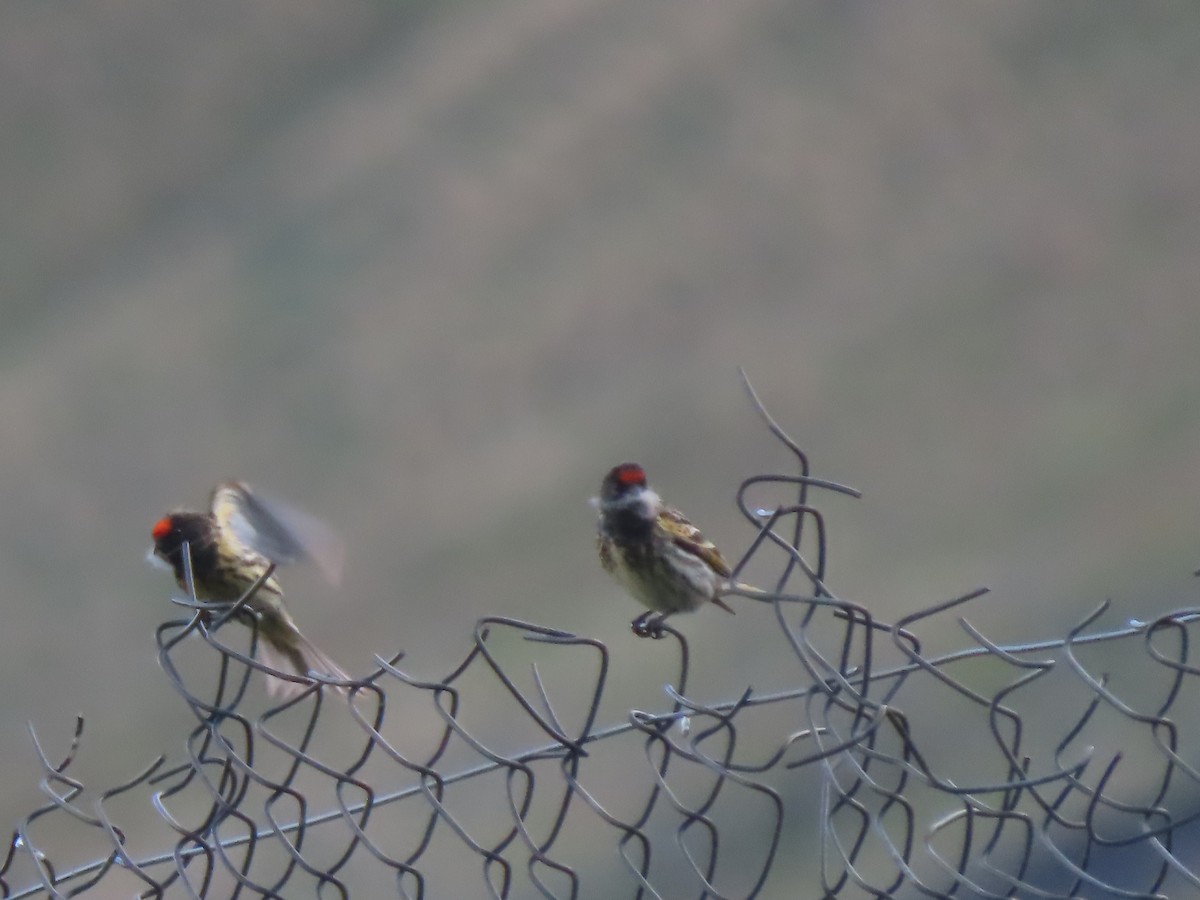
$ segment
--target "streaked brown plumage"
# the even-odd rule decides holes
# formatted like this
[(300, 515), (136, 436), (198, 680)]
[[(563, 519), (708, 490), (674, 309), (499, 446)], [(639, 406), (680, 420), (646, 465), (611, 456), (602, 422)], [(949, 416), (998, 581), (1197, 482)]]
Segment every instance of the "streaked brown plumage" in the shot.
[[(183, 546), (187, 542), (197, 599), (228, 603), (237, 601), (267, 570), (271, 563), (286, 563), (306, 559), (316, 559), (332, 578), (340, 564), (340, 546), (330, 532), (309, 516), (256, 495), (242, 482), (228, 482), (218, 485), (211, 495), (209, 512), (178, 510), (163, 517), (152, 526), (153, 554), (171, 567), (179, 584), (186, 589)], [(344, 680), (350, 677), (301, 633), (283, 603), (282, 589), (273, 573), (245, 603), (242, 621), (250, 625), (250, 616), (257, 620), (259, 661), (269, 668), (305, 676), (312, 672)], [(288, 699), (306, 690), (307, 684), (267, 675), (267, 688), (272, 695)]]
[(665, 505), (657, 493), (648, 486), (643, 468), (635, 463), (623, 463), (608, 471), (595, 504), (600, 512), (598, 524), (598, 551), (601, 564), (634, 598), (650, 609), (631, 624), (638, 635), (661, 636), (661, 623), (668, 615), (695, 610), (707, 603), (713, 603), (730, 613), (734, 612), (720, 597), (732, 571), (718, 549), (678, 510)]

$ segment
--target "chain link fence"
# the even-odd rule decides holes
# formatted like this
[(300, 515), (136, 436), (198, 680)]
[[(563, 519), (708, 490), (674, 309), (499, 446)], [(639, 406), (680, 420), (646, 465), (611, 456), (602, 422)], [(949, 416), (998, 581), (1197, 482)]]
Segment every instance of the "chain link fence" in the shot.
[[(598, 640), (497, 616), (478, 620), (469, 651), (440, 680), (417, 679), (394, 657), (357, 683), (350, 701), (316, 685), (290, 702), (258, 712), (247, 699), (256, 635), (244, 628), (220, 628), (212, 608), (191, 598), (187, 616), (161, 624), (156, 633), (162, 670), (196, 718), (178, 760), (154, 759), (123, 783), (98, 790), (71, 777), (84, 720), (65, 751), (45, 747), (31, 728), (47, 801), (18, 822), (0, 862), (0, 897), (323, 897), (763, 898), (768, 897), (1200, 897), (1196, 820), (1200, 813), (1200, 756), (1194, 739), (1199, 666), (1189, 655), (1198, 609), (1100, 631), (1103, 606), (1063, 637), (1002, 647), (959, 618), (964, 647), (941, 655), (923, 651), (922, 631), (934, 621), (957, 616), (983, 589), (886, 623), (825, 585), (826, 532), (818, 501), (825, 493), (854, 491), (810, 476), (806, 456), (753, 399), (769, 430), (796, 458), (795, 474), (759, 474), (740, 485), (737, 504), (756, 534), (737, 570), (778, 558), (773, 584), (733, 592), (771, 608), (786, 648), (777, 669), (795, 674), (791, 688), (766, 693), (737, 688), (718, 698), (691, 694), (692, 650), (682, 632), (668, 625), (657, 647), (675, 667), (663, 708), (611, 710), (605, 706), (615, 678), (608, 648)], [(763, 510), (749, 502), (763, 490), (788, 492), (793, 502)]]

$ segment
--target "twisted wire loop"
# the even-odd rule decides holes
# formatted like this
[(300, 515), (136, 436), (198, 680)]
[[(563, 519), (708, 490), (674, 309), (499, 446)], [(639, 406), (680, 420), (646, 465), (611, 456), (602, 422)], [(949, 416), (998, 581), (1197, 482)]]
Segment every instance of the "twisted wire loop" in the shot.
[[(1198, 665), (1189, 652), (1200, 609), (1185, 609), (1111, 630), (1095, 630), (1107, 603), (1061, 638), (1001, 647), (959, 617), (965, 647), (942, 655), (924, 652), (921, 632), (987, 593), (980, 588), (888, 623), (833, 592), (826, 580), (827, 524), (813, 497), (857, 492), (810, 475), (807, 457), (768, 414), (745, 382), (766, 427), (796, 459), (796, 472), (748, 477), (737, 491), (737, 505), (754, 534), (734, 571), (730, 593), (770, 606), (785, 648), (776, 668), (796, 675), (786, 690), (734, 689), (716, 701), (690, 694), (693, 648), (671, 621), (652, 648), (673, 666), (666, 703), (654, 710), (611, 708), (620, 681), (602, 641), (496, 615), (479, 619), (464, 657), (438, 678), (420, 677), (403, 669), (401, 656), (383, 660), (344, 697), (313, 679), (303, 695), (264, 710), (251, 685), (257, 630), (221, 627), (246, 602), (218, 608), (190, 596), (176, 601), (190, 613), (156, 629), (161, 669), (195, 718), (178, 761), (157, 757), (119, 785), (97, 793), (69, 774), (84, 731), (81, 717), (65, 754), (53, 757), (30, 727), (47, 801), (18, 822), (0, 865), (0, 896), (275, 897), (701, 897), (1199, 897), (1200, 767), (1193, 744)], [(759, 588), (742, 583), (742, 572), (768, 569), (772, 580)]]

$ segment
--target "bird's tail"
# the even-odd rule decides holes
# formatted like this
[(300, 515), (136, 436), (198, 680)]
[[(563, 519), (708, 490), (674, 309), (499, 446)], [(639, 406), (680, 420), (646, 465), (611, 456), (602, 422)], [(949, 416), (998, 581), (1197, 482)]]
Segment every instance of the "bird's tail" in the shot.
[[(310, 641), (290, 622), (282, 622), (274, 627), (266, 627), (266, 620), (260, 623), (260, 639), (258, 645), (258, 659), (263, 665), (282, 672), (303, 676), (317, 675), (342, 680), (352, 680), (350, 675)], [(264, 672), (269, 695), (282, 700), (290, 700), (307, 690), (309, 685), (303, 682), (287, 680)], [(348, 695), (348, 688), (337, 686), (332, 689), (343, 695)]]
[(724, 591), (738, 590), (753, 594), (764, 594), (769, 592), (763, 589), (745, 582), (734, 582), (730, 581), (725, 583), (723, 587)]
[(713, 598), (713, 602), (729, 613), (733, 614), (736, 611), (724, 601), (723, 597), (728, 596), (730, 591), (741, 591), (752, 594), (764, 594), (768, 592), (763, 589), (744, 582), (737, 582), (727, 581), (722, 586), (717, 595)]

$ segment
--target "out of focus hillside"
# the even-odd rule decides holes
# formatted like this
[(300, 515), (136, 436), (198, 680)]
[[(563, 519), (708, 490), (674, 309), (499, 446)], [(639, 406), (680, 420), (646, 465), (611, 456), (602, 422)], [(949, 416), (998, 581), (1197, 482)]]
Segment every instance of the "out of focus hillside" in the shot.
[[(1193, 602), (1189, 574), (1200, 561), (1200, 175), (1199, 8), (1191, 4), (929, 4), (547, 0), (396, 5), (358, 0), (203, 4), (122, 0), (66, 5), (19, 0), (0, 7), (0, 604), (1, 823), (12, 823), (38, 802), (26, 720), (48, 741), (66, 741), (76, 711), (89, 719), (80, 773), (113, 784), (158, 753), (178, 754), (189, 719), (154, 663), (153, 628), (172, 612), (169, 578), (142, 565), (152, 521), (171, 506), (202, 503), (215, 480), (242, 476), (323, 515), (350, 541), (349, 576), (334, 600), (310, 570), (284, 573), (295, 614), (311, 637), (355, 672), (402, 648), (410, 670), (436, 672), (465, 646), (473, 620), (490, 611), (600, 637), (622, 665), (621, 699), (645, 706), (663, 702), (655, 647), (627, 635), (636, 607), (611, 586), (593, 559), (591, 495), (606, 467), (631, 457), (734, 557), (749, 540), (730, 499), (740, 478), (788, 463), (751, 414), (734, 370), (744, 364), (774, 414), (810, 452), (817, 473), (862, 487), (865, 499), (829, 503), (834, 589), (891, 617), (987, 582), (996, 592), (968, 615), (996, 639), (1057, 635), (1106, 596), (1137, 617)], [(757, 648), (771, 613), (748, 608), (733, 621), (702, 613), (683, 624), (706, 662), (696, 689), (721, 697), (780, 678)]]

